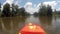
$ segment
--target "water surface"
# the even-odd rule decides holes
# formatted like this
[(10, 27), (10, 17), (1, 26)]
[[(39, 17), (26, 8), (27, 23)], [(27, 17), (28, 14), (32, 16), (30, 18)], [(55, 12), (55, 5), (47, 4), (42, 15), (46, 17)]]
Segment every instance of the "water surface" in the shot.
[(56, 16), (45, 16), (37, 17), (31, 16), (27, 17), (23, 17), (17, 16), (19, 17), (4, 17), (0, 18), (0, 34), (18, 34), (19, 30), (23, 28), (21, 27), (24, 27), (24, 25), (30, 23), (31, 22), (35, 24), (37, 24), (41, 26), (42, 26), (42, 27), (46, 32), (48, 34), (60, 34), (60, 17)]

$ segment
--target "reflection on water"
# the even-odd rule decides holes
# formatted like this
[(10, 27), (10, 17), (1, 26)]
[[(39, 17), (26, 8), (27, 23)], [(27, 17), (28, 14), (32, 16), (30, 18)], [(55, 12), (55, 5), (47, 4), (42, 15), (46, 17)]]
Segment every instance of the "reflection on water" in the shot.
[(18, 34), (19, 30), (26, 24), (31, 22), (36, 24), (41, 25), (46, 32), (48, 34), (60, 34), (60, 17), (56, 16), (51, 17), (53, 16), (46, 16), (36, 17), (32, 16), (25, 18), (27, 17), (23, 17), (17, 16), (19, 17), (4, 17), (0, 18), (0, 34)]
[(26, 24), (31, 22), (32, 23), (39, 24), (37, 25), (41, 24), (38, 22), (40, 22), (38, 17), (31, 16), (27, 18), (25, 22)]
[(43, 26), (47, 33), (48, 34), (53, 34), (55, 30), (56, 27), (54, 22), (53, 21), (53, 17), (51, 16), (43, 16), (39, 18), (40, 20), (41, 25)]
[(0, 19), (1, 23), (0, 30), (1, 30), (1, 34), (5, 34), (3, 33), (8, 34), (18, 34), (19, 29), (23, 26), (25, 21), (25, 17), (5, 17)]
[(51, 25), (52, 21), (52, 16), (42, 16), (40, 17), (39, 17), (41, 24), (46, 24)]

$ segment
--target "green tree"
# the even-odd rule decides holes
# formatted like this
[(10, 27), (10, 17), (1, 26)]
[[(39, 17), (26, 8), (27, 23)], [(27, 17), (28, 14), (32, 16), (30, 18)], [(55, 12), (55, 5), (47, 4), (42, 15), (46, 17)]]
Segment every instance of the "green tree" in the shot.
[(1, 2), (0, 4), (0, 17), (1, 15)]
[(31, 15), (27, 12), (26, 12), (24, 7), (23, 7), (19, 9), (19, 15), (22, 16), (28, 16)]
[(38, 16), (38, 13), (36, 12), (32, 15), (37, 16)]
[(11, 11), (13, 17), (14, 16), (20, 16), (18, 15), (23, 16), (25, 16), (29, 13), (26, 12), (24, 7), (20, 8), (19, 7), (17, 4), (16, 6), (13, 2), (12, 7), (12, 13)]
[(13, 9), (15, 9), (14, 4), (13, 2), (11, 9), (12, 7), (11, 16), (12, 16), (16, 15), (14, 14), (15, 10)]
[(25, 8), (21, 7), (23, 8), (20, 8), (20, 14), (21, 16), (25, 16)]
[(9, 17), (10, 15), (10, 4), (6, 3), (3, 7), (2, 16), (4, 16)]
[(19, 15), (18, 14), (19, 10), (19, 6), (14, 4), (12, 4), (12, 13), (11, 11), (12, 15), (13, 16)]
[(45, 5), (41, 4), (39, 11), (39, 15), (46, 15), (47, 13), (47, 7)]
[(52, 10), (51, 6), (47, 5), (47, 6), (42, 4), (42, 2), (39, 10), (39, 15), (46, 16), (51, 16), (52, 14)]
[(1, 2), (0, 4), (0, 9), (1, 7)]
[(52, 15), (52, 10), (51, 6), (48, 5), (47, 8), (47, 12), (48, 10), (47, 15), (50, 16)]
[(19, 15), (19, 11), (20, 13), (19, 9), (20, 10), (18, 5), (15, 5), (15, 14), (18, 15)]

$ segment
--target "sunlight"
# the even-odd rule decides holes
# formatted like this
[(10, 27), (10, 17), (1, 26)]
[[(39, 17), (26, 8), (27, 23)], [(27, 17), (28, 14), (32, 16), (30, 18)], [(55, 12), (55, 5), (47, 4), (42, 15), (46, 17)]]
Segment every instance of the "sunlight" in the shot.
[(36, 25), (34, 25), (31, 23), (29, 23), (29, 28), (34, 30), (35, 28), (36, 30)]

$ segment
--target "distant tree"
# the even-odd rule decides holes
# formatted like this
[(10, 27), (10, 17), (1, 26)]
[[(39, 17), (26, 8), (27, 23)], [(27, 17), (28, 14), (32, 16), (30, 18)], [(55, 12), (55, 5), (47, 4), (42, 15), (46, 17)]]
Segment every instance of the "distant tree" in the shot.
[(30, 13), (29, 13), (25, 11), (25, 16), (30, 16)]
[(19, 6), (17, 5), (15, 5), (15, 14), (19, 15)]
[(0, 12), (1, 10), (1, 2), (0, 4)]
[(26, 12), (24, 7), (20, 8), (19, 7), (18, 5), (12, 4), (12, 13), (11, 11), (13, 17), (14, 16), (18, 16), (16, 15), (25, 16), (27, 15), (27, 12)]
[(12, 15), (12, 16), (16, 16), (18, 14), (19, 10), (19, 6), (14, 4), (12, 4), (12, 13), (11, 11)]
[(39, 11), (39, 15), (44, 15), (44, 17), (47, 13), (47, 7), (45, 5), (41, 4)]
[(60, 15), (60, 11), (56, 11), (57, 15)]
[(44, 16), (48, 16), (52, 15), (52, 11), (51, 6), (48, 5), (46, 6), (42, 3), (39, 10), (39, 15), (42, 16), (40, 15)]
[[(24, 7), (20, 8), (18, 7), (20, 6), (16, 5), (13, 3), (11, 7), (10, 4), (6, 3), (3, 7), (2, 16), (7, 16), (5, 17), (14, 16), (18, 16), (16, 15), (25, 16), (30, 14), (26, 12)], [(12, 9), (12, 10), (11, 11), (11, 9)]]
[(32, 15), (37, 16), (38, 16), (38, 13), (36, 12)]
[(0, 9), (1, 7), (1, 2), (0, 4)]
[(1, 2), (0, 4), (0, 17), (1, 15)]
[(23, 7), (19, 9), (19, 12), (20, 16), (28, 16), (31, 15), (27, 12), (26, 12), (24, 7)]
[(15, 10), (14, 4), (13, 2), (11, 9), (12, 7), (11, 15), (14, 16), (15, 11), (14, 8)]
[(52, 15), (52, 10), (51, 6), (48, 5), (47, 8), (47, 12), (48, 10), (47, 15), (49, 15), (47, 16)]
[(9, 17), (10, 15), (10, 6), (7, 2), (3, 7), (2, 17), (3, 16)]
[(53, 13), (55, 16), (57, 13), (56, 8)]
[(23, 8), (20, 8), (20, 15), (25, 16), (25, 12), (26, 14), (25, 9), (26, 8), (21, 7)]

